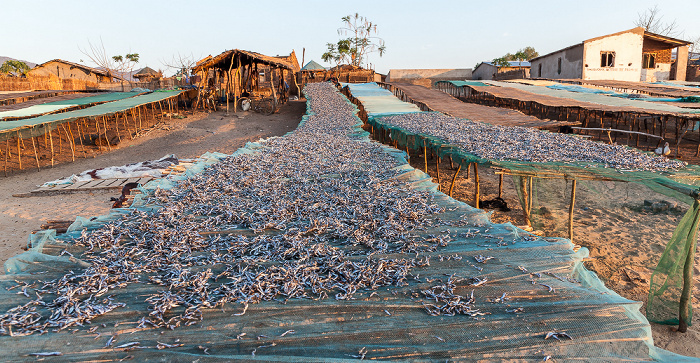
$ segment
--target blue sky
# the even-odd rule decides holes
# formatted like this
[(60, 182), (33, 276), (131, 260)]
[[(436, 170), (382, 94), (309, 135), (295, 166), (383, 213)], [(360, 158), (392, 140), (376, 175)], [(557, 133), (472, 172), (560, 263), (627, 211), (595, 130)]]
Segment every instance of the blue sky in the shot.
[(632, 28), (639, 12), (658, 4), (665, 21), (675, 19), (686, 40), (700, 36), (700, 1), (591, 0), (497, 1), (388, 1), (384, 0), (324, 1), (223, 1), (140, 0), (100, 1), (65, 0), (59, 1), (35, 0), (30, 2), (1, 0), (2, 4), (0, 55), (39, 63), (56, 58), (93, 65), (78, 49), (88, 47), (88, 41), (98, 44), (101, 38), (109, 55), (138, 52), (142, 58), (138, 67), (147, 66), (156, 69), (165, 69), (164, 63), (178, 53), (198, 58), (218, 54), (228, 49), (239, 48), (271, 55), (286, 55), (294, 48), (301, 63), (302, 49), (306, 48), (305, 61), (314, 60), (320, 63), (327, 42), (336, 42), (342, 17), (357, 12), (378, 24), (378, 35), (386, 41), (387, 52), (381, 59), (377, 54), (370, 55), (369, 60), (379, 72), (385, 73), (391, 68), (471, 68), (481, 61), (486, 61), (530, 45), (542, 54), (594, 37)]

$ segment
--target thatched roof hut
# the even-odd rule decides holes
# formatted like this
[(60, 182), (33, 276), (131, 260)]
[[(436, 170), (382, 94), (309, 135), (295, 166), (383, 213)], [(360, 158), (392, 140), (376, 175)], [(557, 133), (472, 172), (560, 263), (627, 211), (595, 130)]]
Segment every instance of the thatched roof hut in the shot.
[(158, 71), (156, 71), (149, 67), (145, 67), (135, 74), (132, 76), (140, 81), (147, 81), (154, 80), (162, 78), (162, 73)]

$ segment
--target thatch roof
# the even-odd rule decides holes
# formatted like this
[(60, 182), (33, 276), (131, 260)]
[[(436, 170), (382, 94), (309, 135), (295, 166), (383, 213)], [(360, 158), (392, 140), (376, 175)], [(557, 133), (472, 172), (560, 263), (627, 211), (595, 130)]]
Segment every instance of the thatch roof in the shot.
[(135, 78), (150, 77), (160, 77), (162, 76), (161, 72), (156, 71), (149, 67), (145, 67), (132, 76)]
[[(244, 50), (234, 49), (223, 52), (215, 57), (208, 57), (200, 61), (193, 69), (194, 72), (198, 72), (205, 69), (214, 68), (224, 69), (228, 70), (235, 59), (240, 61), (240, 65), (259, 63), (267, 65), (271, 65), (290, 70), (294, 70), (294, 66), (287, 61), (276, 57), (268, 56), (258, 53)], [(238, 63), (234, 63), (235, 67)]]

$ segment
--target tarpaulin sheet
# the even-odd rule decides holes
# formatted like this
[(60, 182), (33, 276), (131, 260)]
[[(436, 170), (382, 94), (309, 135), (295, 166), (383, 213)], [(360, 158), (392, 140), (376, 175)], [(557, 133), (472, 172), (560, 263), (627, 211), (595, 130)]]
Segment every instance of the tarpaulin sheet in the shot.
[(143, 95), (127, 98), (90, 107), (84, 109), (60, 113), (13, 121), (0, 122), (0, 141), (15, 137), (19, 134), (22, 138), (38, 136), (52, 130), (60, 124), (82, 118), (87, 118), (112, 114), (150, 103), (157, 102), (179, 95), (183, 91), (159, 91)]
[(99, 94), (97, 95), (45, 103), (41, 104), (14, 110), (0, 112), (0, 120), (10, 117), (23, 117), (28, 116), (41, 115), (77, 106), (86, 105), (109, 102), (124, 99), (138, 95), (140, 93), (134, 92), (111, 92), (109, 93)]

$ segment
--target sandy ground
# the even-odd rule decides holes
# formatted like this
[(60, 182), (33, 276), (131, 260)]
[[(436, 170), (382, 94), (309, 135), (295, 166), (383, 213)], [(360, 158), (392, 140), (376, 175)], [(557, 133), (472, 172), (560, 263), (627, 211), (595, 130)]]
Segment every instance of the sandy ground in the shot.
[(252, 112), (226, 113), (221, 111), (209, 114), (204, 112), (188, 113), (185, 119), (168, 119), (144, 135), (131, 140), (125, 139), (115, 150), (92, 157), (78, 159), (74, 162), (64, 162), (52, 168), (30, 169), (4, 177), (0, 176), (0, 263), (21, 252), (26, 245), (27, 237), (48, 220), (74, 220), (76, 216), (90, 217), (107, 213), (111, 206), (110, 197), (116, 197), (121, 193), (115, 190), (23, 198), (12, 197), (13, 194), (29, 192), (45, 182), (79, 173), (86, 170), (110, 166), (118, 166), (141, 161), (158, 159), (168, 154), (174, 154), (179, 158), (195, 158), (208, 151), (231, 153), (249, 142), (267, 137), (281, 135), (295, 129), (306, 109), (305, 100), (289, 102), (273, 115), (265, 116)]
[[(107, 213), (111, 205), (109, 198), (119, 193), (114, 191), (21, 198), (11, 197), (17, 193), (24, 193), (45, 182), (91, 169), (156, 159), (171, 153), (181, 158), (194, 158), (208, 151), (231, 153), (248, 142), (275, 135), (281, 135), (295, 128), (305, 111), (304, 100), (291, 102), (282, 107), (279, 113), (269, 116), (246, 112), (232, 113), (227, 116), (224, 112), (187, 114), (187, 118), (168, 120), (143, 136), (122, 142), (117, 149), (96, 156), (65, 163), (39, 171), (27, 170), (0, 179), (0, 263), (21, 252), (29, 234), (46, 221), (53, 219), (68, 220), (80, 216), (90, 217)], [(577, 191), (574, 229), (575, 243), (589, 248), (591, 255), (585, 263), (586, 267), (596, 272), (608, 287), (625, 297), (646, 303), (650, 276), (674, 229), (688, 206), (682, 205), (657, 214), (644, 207), (644, 200), (671, 200), (633, 184), (604, 182), (590, 183), (581, 182)], [(533, 208), (534, 228), (549, 236), (566, 236), (567, 211), (570, 191), (562, 182), (551, 181), (539, 187), (541, 197)], [(700, 303), (696, 297), (693, 301), (696, 312), (693, 325), (686, 334), (672, 333), (668, 326), (652, 324), (654, 342), (659, 347), (684, 355), (700, 357)], [(520, 227), (526, 224), (512, 177), (504, 177), (503, 197), (512, 211), (493, 211), (492, 220), (497, 223), (510, 222)], [(498, 195), (498, 176), (491, 170), (481, 168), (480, 172), (481, 182), (481, 200), (492, 199)], [(473, 182), (462, 168), (454, 190), (454, 197), (473, 206)], [(454, 172), (448, 160), (441, 162), (441, 188), (447, 192)], [(700, 256), (697, 257), (695, 274), (696, 278), (695, 295), (700, 291)], [(423, 169), (422, 155), (412, 154), (411, 165)], [(429, 173), (435, 177), (435, 159), (429, 160)]]

